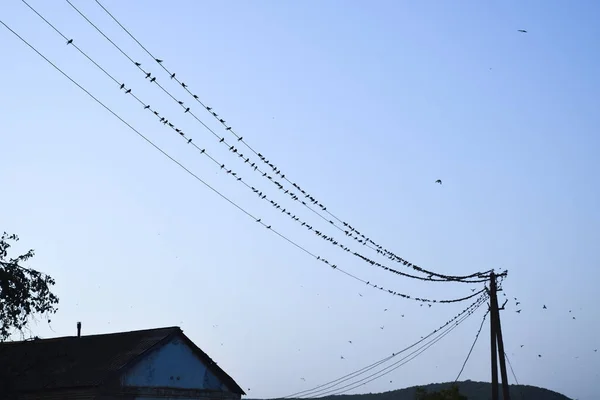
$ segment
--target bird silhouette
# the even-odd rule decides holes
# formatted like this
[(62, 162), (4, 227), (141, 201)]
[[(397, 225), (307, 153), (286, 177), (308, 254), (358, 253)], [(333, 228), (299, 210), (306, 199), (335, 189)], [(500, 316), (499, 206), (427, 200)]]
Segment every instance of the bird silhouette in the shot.
[(521, 313), (521, 310), (520, 309), (515, 312), (520, 313)]
[(161, 63), (164, 61), (160, 59), (155, 59), (156, 62)]
[(67, 45), (72, 44), (73, 43), (73, 39), (70, 39), (67, 41)]
[(121, 83), (120, 90), (122, 90), (125, 86), (124, 82), (122, 85)]
[(182, 87), (187, 88), (187, 85), (183, 82), (181, 82)]
[(439, 179), (434, 182), (437, 183), (441, 185), (442, 183), (443, 182)]
[(129, 90), (126, 90), (125, 94), (129, 94), (131, 91), (131, 89), (127, 89)]
[(192, 142), (192, 139), (191, 138), (187, 140), (189, 141), (187, 142), (188, 144)]
[(155, 82), (156, 81), (156, 77), (151, 77), (153, 78), (149, 81), (151, 82)]
[(380, 329), (383, 330), (384, 328), (384, 326), (381, 326)]
[(149, 72), (147, 73), (146, 74), (146, 78), (149, 78), (151, 75), (151, 73)]
[(189, 112), (190, 110), (190, 109), (188, 106), (184, 112), (185, 113)]
[(543, 309), (547, 309), (546, 305), (543, 305)]
[(523, 33), (527, 33), (527, 30), (519, 29), (518, 32)]
[(143, 108), (145, 109), (149, 109), (150, 107), (150, 105), (147, 105)]
[(176, 74), (174, 72), (171, 76), (171, 80), (172, 79), (174, 78)]

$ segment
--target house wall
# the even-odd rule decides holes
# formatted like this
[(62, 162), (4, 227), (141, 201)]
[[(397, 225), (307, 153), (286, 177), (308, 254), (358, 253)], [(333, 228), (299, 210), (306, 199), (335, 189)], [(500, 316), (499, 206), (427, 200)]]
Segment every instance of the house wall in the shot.
[(121, 384), (125, 386), (170, 388), (225, 391), (229, 392), (228, 388), (217, 379), (187, 345), (184, 341), (176, 337), (168, 343), (148, 355), (136, 365), (129, 369), (121, 378)]

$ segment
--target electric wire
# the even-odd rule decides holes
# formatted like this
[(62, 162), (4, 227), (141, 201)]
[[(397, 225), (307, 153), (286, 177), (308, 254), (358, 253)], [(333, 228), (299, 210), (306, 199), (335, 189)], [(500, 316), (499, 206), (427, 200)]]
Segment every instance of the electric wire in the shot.
[[(24, 0), (20, 0), (32, 11), (65, 40), (76, 49), (92, 63), (117, 84), (122, 89), (127, 89), (125, 93), (130, 95), (138, 101), (145, 109), (149, 109), (163, 124), (168, 126), (179, 134), (188, 144), (192, 144), (199, 152), (207, 157), (223, 170), (224, 168), (227, 173), (235, 177), (237, 181), (258, 195), (260, 199), (265, 201), (281, 212), (288, 215), (291, 219), (307, 229), (314, 232), (317, 236), (330, 243), (374, 266), (376, 266), (390, 272), (406, 277), (425, 281), (440, 282), (452, 282), (444, 279), (426, 278), (405, 273), (386, 266), (380, 263), (370, 259), (357, 252), (353, 252), (350, 248), (339, 242), (334, 238), (326, 235), (309, 225), (281, 206), (276, 202), (270, 199), (260, 191), (246, 182), (234, 172), (209, 154), (204, 148), (200, 148), (191, 138), (161, 115), (133, 93), (130, 89), (125, 88), (125, 84), (121, 84), (114, 76), (109, 73), (78, 46), (74, 42), (73, 38), (69, 38), (64, 34), (60, 30), (28, 3)], [(477, 280), (469, 280), (468, 283), (479, 283), (485, 281), (482, 279)], [(240, 153), (239, 157), (244, 157)]]
[(428, 349), (455, 329), (474, 313), (484, 302), (480, 302), (475, 309), (463, 316), (451, 326), (447, 328), (443, 333), (438, 334), (438, 336), (394, 363), (370, 375), (355, 382), (348, 384), (336, 389), (314, 394), (305, 398), (314, 398), (329, 395), (333, 396), (343, 394), (385, 376), (411, 361)]
[(25, 44), (65, 77), (95, 101), (116, 118), (150, 145), (182, 169), (199, 182), (243, 213), (274, 233), (282, 239), (308, 255), (326, 264), (335, 270), (340, 272), (351, 278), (367, 285), (373, 288), (386, 291), (390, 294), (418, 301), (423, 301), (443, 303), (454, 303), (464, 301), (485, 292), (485, 288), (471, 295), (456, 299), (446, 300), (434, 300), (412, 297), (372, 283), (340, 268), (336, 265), (310, 251), (265, 223), (219, 191), (213, 187), (153, 142), (96, 97), (45, 56), (26, 40), (0, 19), (0, 23)]
[(481, 332), (485, 322), (486, 318), (490, 312), (488, 308), (488, 310), (484, 315), (480, 326), (477, 332), (474, 340), (469, 351), (465, 360), (454, 382), (457, 382), (461, 375), (464, 370), (473, 350)]
[(398, 357), (402, 354), (427, 340), (432, 336), (448, 327), (449, 325), (458, 320), (466, 314), (470, 313), (477, 309), (480, 305), (484, 303), (488, 297), (487, 294), (483, 294), (483, 295), (444, 324), (416, 342), (390, 355), (364, 367), (338, 378), (317, 386), (287, 395), (277, 399), (284, 399), (295, 398), (309, 395), (313, 393), (328, 390), (344, 382), (362, 375), (394, 358)]
[(507, 354), (505, 353), (504, 353), (506, 361), (508, 362), (510, 370), (511, 370), (511, 374), (512, 374), (516, 384), (519, 385), (519, 383), (511, 363), (509, 359)]
[[(490, 271), (482, 272), (461, 276), (445, 275), (426, 270), (399, 257), (380, 246), (348, 224), (336, 217), (310, 195), (294, 183), (285, 177), (278, 168), (273, 166), (262, 154), (257, 152), (244, 141), (242, 137), (237, 135), (214, 111), (199, 100), (198, 96), (193, 94), (185, 83), (181, 81), (163, 65), (162, 61), (157, 58), (132, 35), (100, 2), (96, 0), (97, 4), (150, 56), (177, 82), (200, 104), (230, 132), (252, 152), (273, 169), (275, 176), (279, 175), (281, 179), (291, 184), (313, 203), (322, 206), (323, 210), (344, 225), (344, 229), (333, 221), (323, 216), (310, 207), (306, 201), (301, 200), (296, 194), (289, 190), (285, 191), (292, 199), (301, 203), (333, 226), (358, 242), (387, 257), (392, 260), (421, 273), (428, 274), (430, 278), (434, 276), (439, 278), (443, 281), (451, 281), (462, 282), (470, 278), (485, 278)], [(148, 77), (152, 74), (141, 68), (141, 64), (135, 61), (112, 40), (83, 13), (68, 0), (65, 1), (115, 47), (122, 54)], [(225, 142), (223, 137), (218, 135), (203, 122), (161, 85), (157, 82), (154, 76), (152, 82), (158, 85), (164, 92), (181, 105), (200, 123), (221, 142)], [(265, 172), (261, 171), (263, 177), (267, 177), (272, 182), (281, 190), (285, 189), (283, 185)], [(230, 147), (230, 151), (237, 150), (235, 146), (225, 143)], [(258, 170), (257, 164), (253, 163), (254, 169)], [(473, 280), (465, 283), (475, 283)]]

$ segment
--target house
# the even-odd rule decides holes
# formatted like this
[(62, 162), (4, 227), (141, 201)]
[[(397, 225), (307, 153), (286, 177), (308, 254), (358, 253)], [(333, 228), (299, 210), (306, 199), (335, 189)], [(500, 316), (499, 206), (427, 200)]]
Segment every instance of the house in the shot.
[(0, 343), (0, 399), (49, 400), (93, 399), (98, 400), (134, 399), (138, 400), (204, 399), (240, 400), (245, 393), (235, 381), (177, 327), (172, 327), (117, 333), (81, 336), (81, 326), (78, 322), (78, 336)]

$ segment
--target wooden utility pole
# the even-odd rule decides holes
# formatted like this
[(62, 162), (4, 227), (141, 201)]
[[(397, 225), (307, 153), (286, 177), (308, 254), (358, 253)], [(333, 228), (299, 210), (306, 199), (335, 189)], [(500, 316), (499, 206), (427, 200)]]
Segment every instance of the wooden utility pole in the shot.
[(495, 300), (497, 290), (496, 283), (496, 275), (492, 272), (490, 276), (490, 288), (489, 292), (490, 296), (490, 329), (491, 347), (491, 351), (492, 395), (492, 400), (499, 400), (498, 375), (497, 347), (496, 324), (494, 309), (497, 304)]
[(498, 373), (498, 355), (500, 362), (500, 369), (502, 381), (502, 386), (503, 400), (510, 400), (510, 396), (505, 359), (505, 355), (501, 328), (499, 308), (497, 298), (497, 275), (492, 272), (490, 276), (490, 318), (491, 342), (492, 382), (492, 400), (499, 400)]

